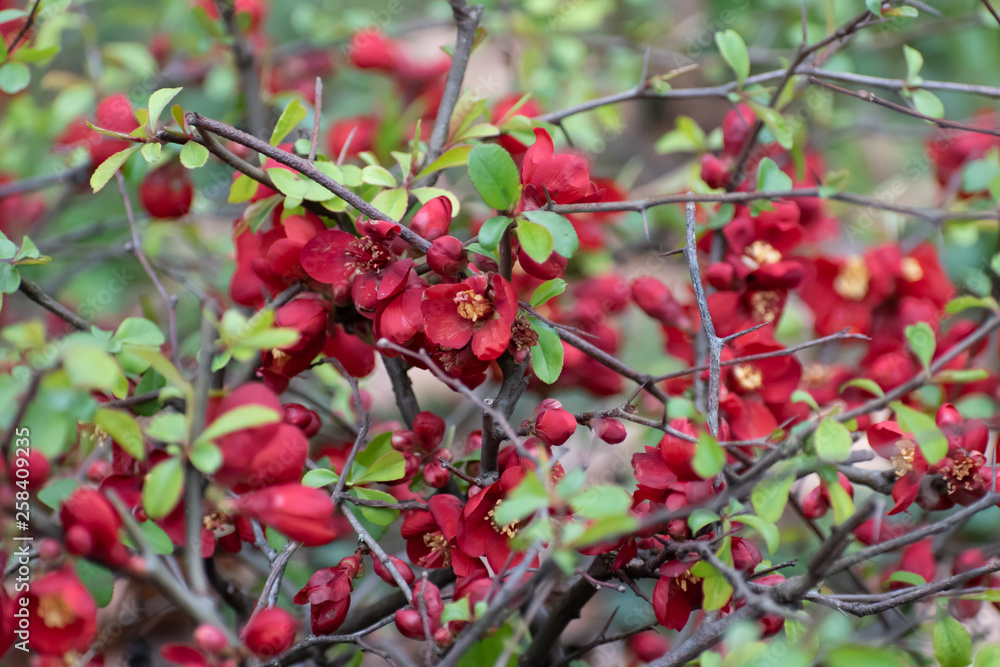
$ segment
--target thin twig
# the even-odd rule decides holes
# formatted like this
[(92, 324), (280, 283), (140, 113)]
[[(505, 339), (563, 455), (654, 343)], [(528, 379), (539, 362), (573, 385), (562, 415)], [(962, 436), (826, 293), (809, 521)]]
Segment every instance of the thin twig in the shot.
[(39, 285), (22, 277), (19, 288), (20, 292), (36, 303), (59, 317), (80, 331), (91, 331), (91, 323), (64, 306), (46, 293)]

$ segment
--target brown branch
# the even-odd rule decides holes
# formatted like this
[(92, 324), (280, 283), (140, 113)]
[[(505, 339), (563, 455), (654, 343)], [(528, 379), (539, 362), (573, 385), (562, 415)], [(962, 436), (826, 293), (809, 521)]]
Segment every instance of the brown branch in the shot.
[(80, 331), (91, 331), (91, 323), (64, 306), (46, 293), (35, 283), (22, 277), (18, 288), (20, 292), (36, 303), (59, 317)]
[(1000, 25), (1000, 15), (995, 8), (991, 4), (990, 0), (982, 0), (983, 4), (999, 25)]
[(34, 0), (32, 7), (24, 23), (7, 48), (6, 47), (7, 53), (13, 53), (21, 41), (27, 34), (33, 25), (40, 5), (40, 0)]
[(337, 644), (356, 644), (363, 650), (370, 651), (371, 649), (364, 646), (360, 639), (394, 622), (394, 615), (390, 614), (360, 630), (349, 634), (333, 635), (315, 635), (307, 637), (284, 653), (267, 662), (261, 664), (261, 667), (283, 667), (300, 662), (309, 655), (313, 648), (323, 648)]
[(412, 427), (413, 421), (420, 411), (419, 404), (415, 394), (407, 370), (406, 364), (400, 357), (391, 357), (381, 354), (382, 359), (391, 382), (397, 407), (408, 429)]
[(701, 330), (700, 335), (704, 337), (708, 347), (707, 353), (708, 357), (709, 377), (707, 403), (706, 407), (708, 428), (713, 436), (719, 435), (719, 400), (721, 371), (720, 367), (721, 355), (724, 345), (723, 340), (716, 335), (700, 274), (697, 252), (695, 209), (694, 203), (689, 201), (686, 207), (686, 243), (684, 253), (688, 263), (688, 267), (694, 293), (701, 318)]
[(243, 94), (247, 122), (252, 134), (264, 139), (268, 131), (266, 113), (261, 94), (261, 87), (253, 47), (242, 33), (238, 24), (234, 1), (215, 0), (216, 6), (223, 19), (232, 42), (231, 47)]

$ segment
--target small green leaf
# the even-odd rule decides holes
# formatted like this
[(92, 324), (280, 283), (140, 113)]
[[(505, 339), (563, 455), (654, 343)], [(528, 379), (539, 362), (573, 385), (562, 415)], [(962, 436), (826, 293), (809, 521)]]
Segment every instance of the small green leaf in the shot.
[(169, 443), (181, 443), (185, 441), (187, 436), (187, 422), (185, 416), (179, 413), (160, 413), (153, 418), (146, 427), (145, 432), (147, 437)]
[(302, 485), (314, 488), (319, 488), (334, 484), (339, 480), (339, 475), (333, 470), (322, 468), (318, 468), (307, 472), (303, 477), (302, 481)]
[(970, 308), (984, 308), (996, 311), (1000, 309), (996, 300), (992, 296), (980, 297), (969, 295), (964, 295), (956, 298), (949, 302), (945, 307), (946, 314), (956, 314), (964, 311)]
[(771, 522), (765, 521), (758, 516), (749, 515), (741, 515), (735, 519), (744, 523), (757, 531), (764, 540), (770, 553), (775, 554), (780, 545), (780, 534), (776, 525)]
[(0, 90), (9, 94), (15, 94), (25, 89), (31, 81), (31, 73), (28, 67), (24, 63), (11, 61), (3, 64), (0, 68)]
[(284, 138), (307, 116), (307, 111), (298, 99), (292, 99), (286, 106), (274, 127), (269, 143), (274, 146), (279, 145)]
[(731, 29), (715, 33), (715, 41), (723, 58), (735, 72), (740, 88), (750, 72), (750, 63), (749, 54), (744, 41), (739, 34)]
[(180, 499), (183, 486), (183, 466), (179, 458), (171, 457), (160, 462), (147, 474), (143, 485), (142, 496), (143, 507), (149, 519), (159, 519), (168, 515), (176, 506)]
[(124, 344), (141, 346), (158, 347), (165, 343), (165, 338), (159, 327), (148, 319), (137, 317), (127, 317), (121, 323), (112, 338)]
[(626, 515), (631, 505), (631, 495), (620, 487), (609, 485), (598, 485), (586, 488), (570, 500), (570, 504), (575, 514), (585, 518), (601, 518)]
[(233, 432), (281, 421), (281, 415), (274, 410), (255, 404), (250, 404), (237, 407), (224, 413), (218, 417), (209, 425), (205, 429), (197, 439), (196, 443), (216, 440), (222, 436)]
[(114, 154), (109, 157), (101, 164), (97, 167), (91, 177), (90, 182), (93, 192), (99, 192), (107, 183), (124, 163), (135, 153), (141, 149), (141, 144), (137, 144)]
[(145, 451), (142, 434), (139, 425), (131, 415), (119, 410), (100, 408), (95, 412), (94, 423), (99, 426), (113, 438), (118, 445), (134, 458), (141, 460), (145, 460)]
[(63, 478), (55, 481), (49, 484), (37, 493), (38, 500), (53, 510), (58, 510), (62, 502), (71, 496), (74, 490), (79, 486), (79, 482), (73, 478)]
[(530, 305), (535, 308), (545, 303), (554, 297), (564, 292), (566, 288), (567, 284), (565, 280), (559, 278), (555, 278), (547, 281), (538, 286), (534, 292), (530, 300)]
[(923, 57), (920, 52), (906, 45), (903, 46), (905, 59), (907, 64), (907, 76), (906, 81), (909, 86), (918, 86), (922, 84), (922, 78), (918, 75), (924, 63)]
[(479, 144), (472, 149), (468, 157), (468, 169), (471, 180), (485, 203), (496, 210), (510, 210), (515, 206), (520, 196), (520, 176), (514, 161), (506, 150), (495, 144)]
[(725, 452), (714, 437), (708, 433), (702, 433), (698, 438), (694, 455), (691, 462), (692, 469), (703, 479), (715, 478), (722, 470), (725, 464), (726, 458)]
[(989, 372), (985, 369), (946, 369), (936, 374), (933, 379), (936, 383), (959, 384), (974, 382), (985, 380), (989, 377)]
[(771, 192), (786, 191), (792, 189), (793, 185), (791, 177), (784, 173), (771, 158), (764, 158), (760, 163), (758, 169), (758, 181), (757, 190), (764, 192)]
[(904, 583), (915, 586), (925, 585), (927, 582), (924, 577), (916, 573), (903, 570), (897, 570), (890, 575), (887, 581)]
[[(359, 508), (364, 518), (373, 523), (380, 526), (390, 526), (398, 517), (400, 512), (396, 509), (390, 508), (372, 507), (360, 504)], [(350, 491), (359, 498), (364, 500), (379, 501), (390, 503), (394, 503), (398, 500), (386, 492), (375, 489), (360, 487), (355, 487)]]
[(933, 118), (943, 118), (945, 110), (944, 106), (940, 99), (934, 94), (927, 90), (920, 88), (910, 91), (914, 105), (918, 112)]
[(766, 521), (773, 523), (778, 521), (781, 517), (788, 500), (788, 494), (796, 477), (792, 470), (786, 470), (760, 481), (754, 488), (751, 495), (751, 502), (757, 515)]
[(242, 174), (234, 180), (230, 188), (228, 199), (228, 203), (242, 203), (250, 200), (256, 192), (259, 184), (246, 174)]
[(394, 188), (379, 192), (371, 201), (372, 206), (378, 209), (394, 220), (399, 220), (406, 214), (408, 194), (406, 190), (402, 188)]
[(885, 395), (883, 390), (877, 383), (870, 379), (866, 378), (855, 378), (841, 385), (838, 390), (838, 393), (843, 393), (845, 389), (852, 387), (856, 387), (867, 392), (879, 397), (881, 397)]
[(19, 289), (21, 281), (20, 273), (15, 265), (8, 263), (0, 263), (0, 294), (12, 294)]
[(995, 667), (1000, 664), (1000, 645), (995, 644), (987, 645), (981, 647), (976, 657), (974, 667)]
[(498, 526), (506, 526), (517, 522), (529, 516), (540, 509), (548, 506), (549, 501), (548, 493), (536, 475), (529, 473), (524, 477), (519, 485), (509, 493), (507, 498), (500, 503), (496, 509), (493, 519)]
[(113, 594), (115, 578), (111, 571), (102, 566), (84, 559), (74, 559), (74, 567), (80, 581), (91, 595), (98, 607), (104, 608), (110, 603)]
[(155, 131), (158, 120), (162, 112), (170, 102), (183, 88), (174, 88), (160, 89), (151, 94), (149, 98), (148, 104), (149, 122), (153, 130)]
[(852, 499), (845, 489), (841, 486), (838, 473), (835, 467), (831, 465), (822, 466), (817, 472), (825, 483), (830, 498), (831, 506), (834, 512), (834, 522), (839, 525), (850, 518), (855, 513), (855, 507)]
[(161, 555), (167, 555), (174, 553), (174, 545), (168, 534), (153, 521), (145, 521), (139, 524), (139, 528), (155, 553)]
[(397, 181), (389, 171), (383, 167), (375, 165), (370, 165), (363, 168), (362, 173), (362, 179), (364, 183), (391, 188), (397, 187)]
[(472, 620), (472, 615), (470, 605), (470, 598), (465, 597), (455, 601), (445, 604), (442, 610), (440, 622), (442, 625), (454, 621), (467, 621)]
[(937, 620), (933, 632), (933, 649), (941, 667), (967, 667), (972, 660), (972, 645), (970, 635), (961, 622), (951, 617), (942, 606), (938, 611)]
[(557, 380), (561, 374), (563, 365), (564, 349), (560, 338), (552, 329), (538, 322), (534, 322), (530, 325), (538, 336), (538, 343), (530, 348), (533, 373), (544, 383), (551, 384)]
[(911, 432), (928, 463), (932, 465), (937, 463), (947, 454), (948, 448), (947, 440), (935, 422), (934, 418), (913, 409), (898, 401), (890, 404), (896, 415), (896, 419), (903, 430)]
[(732, 587), (721, 573), (715, 568), (703, 561), (698, 565), (703, 565), (707, 568), (710, 568), (709, 574), (703, 579), (703, 588), (704, 596), (703, 609), (706, 611), (712, 611), (720, 609), (729, 601), (732, 596), (733, 591)]
[(214, 474), (221, 466), (223, 462), (222, 453), (218, 446), (211, 442), (200, 442), (193, 446), (189, 454), (189, 459), (194, 467), (203, 473), (209, 475)]
[(795, 390), (790, 397), (793, 403), (798, 402), (806, 402), (813, 410), (818, 412), (820, 409), (818, 404), (813, 396), (808, 391), (802, 390)]
[(709, 510), (701, 508), (695, 508), (688, 518), (688, 525), (693, 534), (698, 533), (701, 529), (710, 524), (722, 520), (719, 515)]
[(844, 462), (850, 455), (852, 444), (851, 434), (845, 426), (831, 418), (824, 418), (819, 424), (814, 435), (816, 452), (819, 457), (828, 461)]
[(188, 141), (181, 150), (180, 155), (180, 161), (187, 169), (194, 169), (202, 167), (206, 163), (209, 156), (209, 150), (195, 141)]
[(553, 249), (567, 259), (571, 258), (577, 250), (579, 245), (579, 240), (575, 229), (570, 221), (562, 215), (550, 211), (534, 210), (523, 214), (526, 218), (548, 230), (553, 238)]
[(495, 216), (485, 221), (481, 227), (478, 236), (478, 242), (481, 246), (490, 251), (496, 251), (504, 232), (513, 221), (512, 219), (506, 216)]
[(148, 163), (154, 163), (159, 159), (162, 151), (162, 146), (158, 143), (153, 142), (151, 143), (143, 144), (140, 151), (144, 159)]
[(911, 347), (921, 362), (925, 370), (929, 372), (929, 366), (936, 349), (936, 342), (934, 333), (929, 324), (925, 322), (919, 322), (905, 327), (905, 335)]
[(638, 522), (636, 518), (629, 515), (601, 518), (588, 523), (586, 529), (573, 542), (573, 547), (582, 547), (616, 538), (620, 536), (629, 534), (638, 529)]
[(391, 449), (369, 465), (362, 475), (355, 480), (353, 470), (349, 480), (352, 485), (357, 485), (378, 482), (389, 482), (401, 479), (405, 475), (406, 463), (403, 454)]
[(522, 247), (529, 257), (539, 263), (545, 262), (553, 252), (553, 237), (549, 230), (542, 226), (526, 219), (518, 219), (517, 225), (518, 239)]
[(417, 175), (415, 180), (419, 181), (434, 172), (453, 167), (461, 166), (467, 163), (472, 146), (464, 145), (451, 148), (425, 168)]

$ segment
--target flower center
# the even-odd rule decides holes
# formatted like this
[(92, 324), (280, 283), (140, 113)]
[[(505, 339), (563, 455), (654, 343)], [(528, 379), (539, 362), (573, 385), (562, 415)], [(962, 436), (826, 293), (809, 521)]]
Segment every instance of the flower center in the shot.
[(448, 546), (448, 540), (439, 532), (424, 534), (423, 539), (423, 544), (432, 551), (421, 560), (420, 566), (426, 567), (431, 563), (435, 561), (439, 555), (442, 559), (442, 567), (447, 567), (451, 565), (451, 554)]
[(356, 274), (379, 271), (389, 264), (392, 259), (391, 253), (368, 237), (360, 237), (348, 246), (347, 252), (354, 260)]
[(818, 387), (822, 385), (827, 381), (829, 375), (827, 366), (817, 363), (806, 365), (803, 371), (803, 380), (806, 386), (811, 387)]
[(868, 293), (870, 277), (868, 270), (862, 258), (857, 256), (851, 256), (846, 261), (833, 282), (833, 289), (837, 294), (846, 299), (856, 301), (862, 301)]
[(920, 280), (924, 277), (924, 272), (918, 260), (911, 257), (907, 257), (902, 260), (901, 266), (902, 274), (905, 280), (909, 282), (915, 282)]
[(908, 440), (902, 440), (896, 443), (898, 453), (892, 456), (890, 460), (894, 466), (897, 477), (904, 477), (909, 471), (913, 470), (915, 447), (914, 443)]
[(752, 364), (741, 364), (734, 367), (733, 374), (737, 383), (746, 391), (752, 391), (757, 389), (762, 386), (763, 382), (762, 371)]
[(750, 303), (751, 311), (754, 321), (758, 323), (772, 320), (776, 317), (781, 299), (780, 295), (776, 292), (772, 291), (758, 291), (751, 294), (749, 299)]
[(699, 578), (693, 575), (690, 571), (686, 571), (675, 577), (675, 582), (680, 589), (685, 592), (688, 590), (688, 586), (698, 583)]
[(75, 617), (71, 610), (62, 596), (45, 596), (40, 598), (37, 611), (38, 615), (44, 622), (47, 627), (54, 628), (63, 628), (73, 623)]
[[(509, 538), (512, 538), (516, 536), (518, 532), (517, 522), (512, 522), (501, 527), (494, 518), (496, 507), (495, 505), (494, 508), (488, 511), (485, 517), (486, 520), (490, 522), (493, 528), (496, 533), (505, 535)], [(496, 502), (498, 506), (500, 501)]]
[(744, 250), (743, 262), (752, 269), (755, 269), (762, 265), (774, 264), (782, 260), (782, 254), (766, 241), (760, 240), (756, 240)]
[(464, 318), (475, 322), (480, 319), (486, 318), (493, 314), (493, 308), (492, 304), (488, 302), (484, 296), (476, 293), (470, 289), (459, 293), (454, 297), (454, 301), (457, 305), (459, 315)]

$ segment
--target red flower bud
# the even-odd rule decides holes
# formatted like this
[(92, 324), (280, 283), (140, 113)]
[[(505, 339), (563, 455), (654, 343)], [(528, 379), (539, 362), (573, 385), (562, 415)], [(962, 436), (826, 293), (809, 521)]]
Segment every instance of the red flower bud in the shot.
[(701, 179), (711, 188), (719, 188), (723, 187), (728, 183), (729, 177), (729, 166), (724, 161), (712, 154), (706, 153), (702, 158)]
[(410, 222), (410, 229), (429, 241), (433, 241), (448, 234), (452, 217), (452, 206), (451, 201), (448, 197), (442, 196), (430, 200), (416, 212)]
[(450, 477), (449, 472), (440, 466), (439, 462), (429, 462), (424, 465), (422, 472), (422, 476), (425, 483), (429, 486), (435, 488), (442, 488), (447, 485)]
[(724, 154), (731, 157), (738, 156), (757, 118), (752, 108), (745, 104), (739, 104), (736, 109), (729, 111), (725, 117), (722, 124), (724, 149)]
[(548, 446), (558, 446), (564, 444), (573, 434), (577, 425), (575, 417), (567, 411), (560, 408), (545, 411), (539, 414), (535, 421), (534, 430), (536, 436)]
[(284, 609), (277, 607), (273, 607), (259, 610), (255, 613), (243, 631), (242, 638), (245, 645), (253, 654), (260, 658), (271, 658), (287, 650), (294, 641), (297, 629), (295, 619)]
[(391, 436), (390, 441), (391, 446), (398, 451), (404, 453), (412, 453), (417, 445), (417, 434), (410, 430), (402, 430), (394, 432)]
[(642, 664), (652, 662), (661, 657), (669, 650), (670, 644), (669, 640), (654, 630), (651, 630), (634, 635), (629, 641), (630, 647)]
[(417, 609), (400, 609), (395, 612), (395, 623), (398, 630), (403, 636), (412, 639), (424, 639), (425, 635), (422, 619)]
[(452, 236), (443, 236), (434, 240), (427, 252), (427, 262), (433, 272), (443, 276), (452, 276), (460, 274), (468, 265), (468, 254), (460, 240)]
[(518, 249), (518, 261), (525, 273), (540, 280), (550, 280), (561, 276), (565, 271), (568, 261), (566, 258), (553, 251), (544, 262), (537, 262), (527, 254), (523, 247)]
[[(387, 555), (391, 562), (408, 585), (412, 586), (415, 579), (415, 575), (409, 565), (397, 557), (392, 555)], [(382, 580), (391, 586), (398, 587), (397, 583), (390, 572), (377, 556), (372, 553), (373, 570)]]
[(601, 418), (592, 423), (591, 426), (600, 439), (609, 444), (618, 444), (625, 440), (627, 433), (625, 427), (619, 420), (611, 418)]
[(453, 643), (455, 638), (453, 633), (445, 625), (435, 630), (433, 639), (436, 645), (442, 648), (448, 647)]
[(177, 218), (186, 215), (190, 209), (193, 199), (194, 189), (187, 169), (179, 162), (172, 161), (147, 173), (140, 184), (139, 193), (141, 205), (153, 218)]
[(287, 403), (282, 405), (283, 415), (283, 421), (288, 424), (295, 426), (302, 430), (306, 437), (311, 437), (317, 433), (321, 426), (320, 418), (316, 412), (298, 403)]
[(418, 442), (423, 449), (428, 452), (432, 451), (438, 447), (442, 441), (446, 430), (446, 425), (442, 417), (430, 412), (425, 411), (420, 413), (414, 418), (413, 425), (413, 431), (418, 438)]
[(675, 300), (667, 286), (657, 279), (652, 277), (641, 277), (632, 282), (631, 288), (633, 299), (639, 307), (651, 317), (668, 326), (689, 327), (691, 323), (680, 304)]
[(63, 503), (60, 510), (60, 519), (66, 535), (66, 546), (68, 551), (74, 555), (96, 557), (114, 566), (122, 566), (128, 561), (128, 553), (117, 537), (123, 524), (119, 514), (100, 491), (84, 487), (78, 487)]
[(396, 43), (386, 37), (380, 32), (376, 30), (364, 30), (356, 33), (352, 36), (349, 55), (351, 63), (356, 67), (363, 69), (374, 69), (389, 73), (394, 73), (400, 60), (400, 54)]
[(290, 538), (301, 542), (307, 546), (317, 546), (329, 543), (337, 536), (333, 524), (333, 505), (330, 496), (322, 490), (307, 487), (294, 483), (269, 487), (261, 491), (240, 497), (237, 502), (240, 511), (249, 518), (256, 519), (272, 527)]
[(194, 636), (194, 640), (197, 646), (204, 651), (210, 653), (220, 653), (225, 650), (228, 644), (225, 634), (219, 629), (214, 626), (206, 624), (201, 624), (195, 629)]

